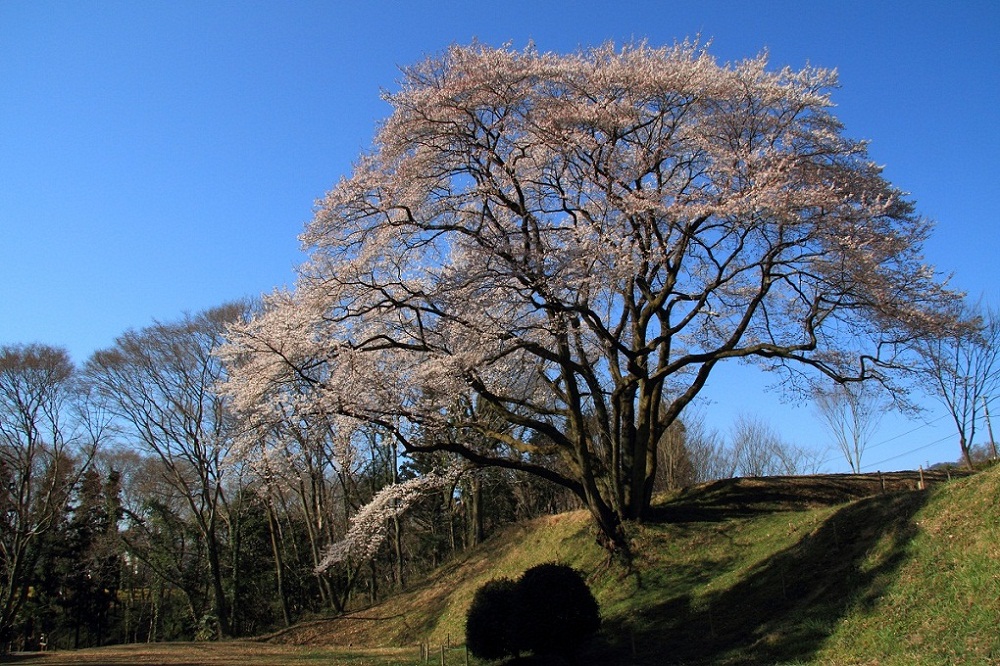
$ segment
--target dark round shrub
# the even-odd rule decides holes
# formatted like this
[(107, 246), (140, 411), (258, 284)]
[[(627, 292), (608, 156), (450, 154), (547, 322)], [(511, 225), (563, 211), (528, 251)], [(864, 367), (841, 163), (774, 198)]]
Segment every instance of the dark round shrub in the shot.
[(503, 661), (501, 666), (563, 666), (569, 663), (559, 658), (552, 655), (528, 655), (516, 657)]
[(582, 576), (571, 567), (551, 563), (537, 566), (525, 572), (516, 585), (517, 605), (519, 609), (520, 641), (522, 648), (538, 654), (570, 656), (584, 643), (596, 633), (600, 625), (600, 613), (598, 605)]
[(516, 606), (517, 601), (516, 584), (512, 580), (504, 578), (489, 581), (476, 591), (469, 609), (466, 620), (466, 646), (471, 654), (482, 659), (493, 660), (517, 654), (521, 649), (518, 644), (517, 619), (519, 612)]

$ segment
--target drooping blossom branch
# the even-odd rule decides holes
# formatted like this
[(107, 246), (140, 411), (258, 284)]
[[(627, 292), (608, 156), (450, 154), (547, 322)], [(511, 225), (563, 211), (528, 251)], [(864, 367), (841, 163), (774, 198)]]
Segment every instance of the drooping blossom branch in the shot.
[(349, 559), (365, 561), (374, 557), (387, 537), (389, 522), (404, 513), (420, 499), (443, 488), (453, 487), (461, 475), (469, 470), (463, 466), (455, 466), (443, 471), (436, 470), (428, 474), (385, 486), (375, 494), (371, 501), (360, 509), (351, 520), (350, 528), (342, 539), (327, 548), (322, 559), (313, 571), (317, 574), (321, 574), (338, 564)]

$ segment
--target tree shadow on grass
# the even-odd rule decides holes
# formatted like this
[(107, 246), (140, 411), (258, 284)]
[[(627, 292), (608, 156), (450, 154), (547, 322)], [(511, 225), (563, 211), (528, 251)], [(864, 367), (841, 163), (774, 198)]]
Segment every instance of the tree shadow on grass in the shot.
[(747, 518), (783, 511), (797, 511), (824, 506), (835, 506), (885, 493), (917, 489), (946, 482), (957, 476), (966, 476), (968, 472), (954, 471), (926, 471), (865, 474), (831, 474), (789, 477), (729, 478), (683, 489), (666, 502), (650, 507), (650, 522), (678, 523), (695, 522), (721, 522), (736, 518)]
[(880, 597), (905, 558), (907, 545), (916, 533), (913, 516), (927, 500), (927, 492), (905, 491), (865, 498), (843, 507), (799, 542), (764, 561), (732, 588), (694, 600), (685, 594), (642, 612), (641, 616), (606, 624), (603, 634), (607, 642), (591, 656), (601, 663), (638, 664), (763, 664), (810, 659), (820, 649), (840, 618), (857, 605), (872, 605)]

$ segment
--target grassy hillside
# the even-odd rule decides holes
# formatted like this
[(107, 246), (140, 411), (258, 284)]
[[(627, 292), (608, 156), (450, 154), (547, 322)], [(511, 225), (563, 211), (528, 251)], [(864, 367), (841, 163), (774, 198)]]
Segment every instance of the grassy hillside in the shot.
[[(953, 482), (942, 474), (928, 475), (930, 490), (917, 490), (918, 474), (836, 476), (727, 480), (691, 489), (657, 501), (652, 521), (630, 528), (636, 555), (634, 571), (608, 561), (595, 542), (590, 520), (584, 512), (568, 513), (512, 528), (413, 588), (378, 606), (345, 617), (304, 624), (254, 643), (124, 646), (27, 657), (30, 663), (55, 666), (104, 663), (219, 664), (325, 663), (375, 666), (438, 663), (437, 646), (464, 642), (464, 615), (475, 590), (492, 577), (517, 577), (528, 567), (552, 560), (583, 570), (602, 608), (605, 623), (583, 664), (823, 664), (838, 665), (1000, 664), (1000, 467)], [(436, 648), (434, 660), (421, 661), (416, 645), (427, 640)], [(466, 663), (461, 652), (450, 654), (448, 664)]]
[(346, 618), (313, 623), (274, 637), (275, 642), (369, 646), (462, 643), (465, 611), (476, 588), (493, 577), (518, 577), (526, 568), (549, 560), (569, 564), (585, 572), (604, 614), (604, 629), (589, 658), (595, 663), (676, 664), (800, 663), (805, 664), (984, 664), (1000, 659), (1000, 468), (949, 483), (938, 473), (930, 490), (916, 490), (917, 474), (885, 476), (886, 493), (876, 476), (830, 476), (719, 481), (658, 501), (652, 522), (631, 528), (637, 556), (633, 573), (609, 562), (595, 543), (587, 514), (577, 511), (513, 528), (470, 555), (446, 567), (418, 587), (379, 606)]
[[(818, 655), (830, 663), (853, 662), (871, 664), (1000, 664), (1000, 466), (935, 492), (907, 524), (909, 535), (894, 574), (885, 578), (846, 614)], [(865, 567), (877, 562), (881, 553), (875, 552), (861, 563)]]

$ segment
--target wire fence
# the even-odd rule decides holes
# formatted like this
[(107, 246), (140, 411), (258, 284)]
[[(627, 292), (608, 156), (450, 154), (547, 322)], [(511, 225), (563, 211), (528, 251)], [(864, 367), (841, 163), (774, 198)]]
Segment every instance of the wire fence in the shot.
[(466, 646), (452, 646), (450, 636), (448, 636), (446, 642), (439, 646), (435, 646), (429, 641), (419, 643), (420, 658), (419, 664), (440, 664), (440, 666), (454, 666), (460, 664), (466, 666), (470, 666), (470, 655)]

